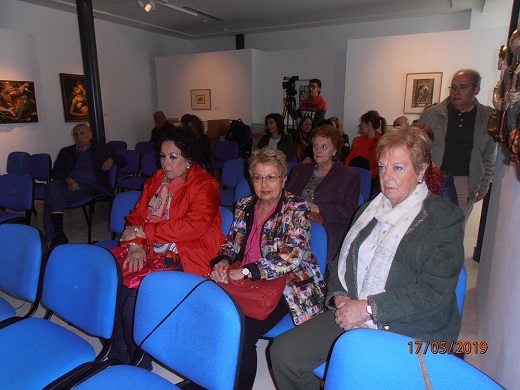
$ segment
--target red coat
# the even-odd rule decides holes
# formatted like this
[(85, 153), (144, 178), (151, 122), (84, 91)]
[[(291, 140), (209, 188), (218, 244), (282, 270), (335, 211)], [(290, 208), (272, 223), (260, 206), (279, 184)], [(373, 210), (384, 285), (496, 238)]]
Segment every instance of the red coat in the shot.
[(164, 176), (163, 170), (159, 169), (145, 184), (142, 194), (135, 207), (126, 218), (128, 225), (142, 225), (146, 236), (147, 244), (175, 242), (177, 247), (184, 271), (202, 276), (208, 274), (211, 270), (209, 263), (217, 254), (221, 246), (225, 241), (225, 237), (221, 229), (222, 218), (220, 214), (220, 195), (217, 181), (196, 163), (190, 170), (185, 182), (175, 193), (170, 205), (170, 219), (155, 223), (145, 222), (148, 202), (156, 193)]

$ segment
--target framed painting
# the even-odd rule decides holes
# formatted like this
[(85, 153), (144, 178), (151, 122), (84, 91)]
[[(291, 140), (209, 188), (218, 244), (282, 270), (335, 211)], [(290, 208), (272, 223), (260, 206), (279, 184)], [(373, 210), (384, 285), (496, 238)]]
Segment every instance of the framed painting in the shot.
[(60, 73), (60, 79), (63, 105), (65, 122), (81, 122), (88, 121), (89, 116), (87, 96), (85, 86), (85, 79), (83, 75), (79, 75)]
[(0, 80), (0, 123), (15, 123), (38, 122), (38, 118), (36, 102), (36, 98), (34, 86), (34, 82), (30, 81), (22, 81)]
[(191, 110), (211, 110), (211, 89), (190, 89), (191, 101)]
[(406, 77), (406, 83), (404, 109), (404, 113), (413, 114), (420, 114), (426, 107), (439, 102), (442, 80), (442, 72), (434, 72), (430, 73), (408, 73)]

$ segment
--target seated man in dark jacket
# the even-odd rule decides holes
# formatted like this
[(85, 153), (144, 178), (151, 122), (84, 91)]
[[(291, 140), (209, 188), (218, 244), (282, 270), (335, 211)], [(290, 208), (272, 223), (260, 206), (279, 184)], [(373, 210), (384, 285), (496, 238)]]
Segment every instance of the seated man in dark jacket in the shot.
[(63, 213), (65, 208), (76, 202), (93, 196), (114, 193), (109, 178), (108, 172), (114, 163), (121, 167), (126, 165), (126, 160), (117, 153), (109, 151), (106, 146), (92, 141), (92, 132), (87, 124), (78, 124), (73, 129), (72, 133), (75, 144), (61, 149), (55, 162), (52, 174), (53, 181), (46, 185), (45, 206), (46, 213), (50, 214), (50, 218), (46, 215), (45, 221), (48, 237), (52, 237), (51, 248), (68, 242), (63, 225)]

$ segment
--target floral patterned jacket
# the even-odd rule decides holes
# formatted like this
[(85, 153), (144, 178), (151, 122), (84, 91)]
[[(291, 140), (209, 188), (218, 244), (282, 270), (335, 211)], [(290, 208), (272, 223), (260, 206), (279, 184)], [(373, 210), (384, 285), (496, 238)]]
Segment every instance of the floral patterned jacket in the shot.
[[(307, 202), (289, 192), (284, 191), (275, 211), (263, 226), (261, 237), (261, 247), (262, 257), (258, 262), (249, 264), (248, 269), (251, 265), (253, 280), (264, 279), (274, 279), (283, 275), (287, 276), (284, 294), (294, 322), (297, 326), (325, 310), (324, 299), (326, 292), (326, 286), (316, 258), (310, 250), (310, 209)], [(222, 260), (227, 260), (230, 264), (243, 259), (247, 240), (252, 227), (254, 215), (254, 206), (259, 199), (254, 195), (239, 200), (236, 205), (234, 219), (225, 243), (221, 247), (217, 258), (212, 261), (212, 265)]]

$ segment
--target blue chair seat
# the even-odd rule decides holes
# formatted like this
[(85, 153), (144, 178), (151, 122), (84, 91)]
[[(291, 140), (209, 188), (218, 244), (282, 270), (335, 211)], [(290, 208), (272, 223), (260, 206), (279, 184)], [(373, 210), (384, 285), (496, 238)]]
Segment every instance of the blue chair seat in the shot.
[(0, 223), (26, 223), (26, 216), (23, 214), (11, 212), (0, 210)]
[(269, 331), (265, 334), (264, 334), (263, 338), (274, 338), (283, 333), (294, 328), (295, 328), (295, 326), (292, 320), (292, 318), (290, 314), (288, 314)]
[[(0, 366), (0, 388), (35, 389), (41, 389), (54, 380), (84, 363), (91, 362), (96, 358), (96, 354), (92, 346), (81, 337), (50, 321), (39, 318), (29, 318), (14, 323), (0, 330), (0, 361), (4, 362)], [(34, 348), (37, 344), (38, 348)]]
[(111, 390), (115, 388), (115, 383), (117, 383), (117, 388), (126, 389), (145, 388), (156, 390), (161, 390), (178, 389), (180, 388), (165, 379), (144, 369), (136, 367), (124, 365), (115, 365), (107, 368), (74, 387), (78, 390), (84, 389)]
[(323, 363), (323, 364), (316, 368), (312, 371), (314, 375), (321, 379), (323, 379), (325, 376), (326, 367), (327, 363)]
[(2, 321), (8, 318), (14, 317), (16, 315), (16, 311), (15, 310), (7, 301), (2, 298), (0, 298), (0, 321)]

